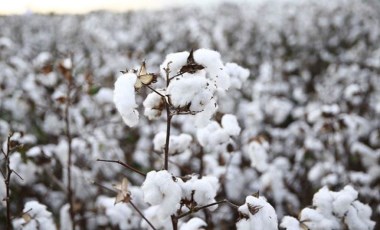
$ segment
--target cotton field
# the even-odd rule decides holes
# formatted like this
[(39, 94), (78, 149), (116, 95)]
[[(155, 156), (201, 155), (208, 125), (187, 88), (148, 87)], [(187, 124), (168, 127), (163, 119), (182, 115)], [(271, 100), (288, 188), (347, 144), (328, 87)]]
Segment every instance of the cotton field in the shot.
[(243, 4), (226, 3), (207, 8), (182, 7), (151, 11), (134, 11), (122, 13), (97, 12), (81, 15), (47, 15), (29, 14), (0, 17), (0, 160), (0, 229), (22, 229), (35, 230), (113, 229), (118, 230), (143, 229), (196, 230), (200, 229), (277, 230), (363, 230), (380, 229), (380, 3), (374, 0), (309, 0), (269, 0)]

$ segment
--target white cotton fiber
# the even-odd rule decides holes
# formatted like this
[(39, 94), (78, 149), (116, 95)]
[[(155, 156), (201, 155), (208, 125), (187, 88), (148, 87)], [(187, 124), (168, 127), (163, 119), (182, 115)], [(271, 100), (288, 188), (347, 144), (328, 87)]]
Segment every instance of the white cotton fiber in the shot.
[(135, 90), (134, 85), (137, 79), (136, 74), (131, 73), (127, 73), (120, 76), (117, 80), (114, 85), (115, 87), (114, 91), (113, 100), (115, 104), (117, 109), (121, 115), (125, 124), (131, 127), (137, 125), (139, 117), (139, 113), (136, 109), (137, 105), (135, 101)]

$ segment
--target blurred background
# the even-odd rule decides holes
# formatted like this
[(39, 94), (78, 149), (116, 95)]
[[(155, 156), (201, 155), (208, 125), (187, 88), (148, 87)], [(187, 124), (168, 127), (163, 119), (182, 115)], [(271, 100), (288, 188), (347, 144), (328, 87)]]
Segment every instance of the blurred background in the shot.
[(69, 14), (81, 14), (93, 11), (105, 10), (117, 12), (133, 10), (155, 10), (176, 7), (202, 6), (200, 7), (214, 6), (222, 2), (234, 2), (238, 3), (251, 1), (253, 0), (239, 0), (234, 1), (230, 0), (205, 0), (201, 1), (183, 0), (179, 1), (175, 0), (161, 0), (159, 1), (151, 0), (78, 0), (80, 1), (72, 0), (63, 1), (57, 0), (18, 0), (16, 1), (0, 0), (0, 14), (4, 15), (13, 14), (36, 13), (46, 13)]
[[(325, 185), (336, 192), (349, 183), (359, 192), (358, 199), (371, 207), (372, 221), (380, 218), (380, 11), (379, 0), (295, 0), (215, 1), (165, 0), (161, 1), (81, 0), (52, 1), (0, 0), (0, 13), (7, 16), (0, 16), (0, 139), (3, 144), (10, 130), (21, 131), (19, 142), (23, 144), (23, 149), (12, 154), (12, 166), (25, 180), (12, 177), (11, 211), (16, 217), (21, 214), (25, 203), (30, 200), (37, 200), (46, 206), (57, 221), (67, 201), (63, 187), (67, 184), (65, 170), (68, 141), (65, 135), (64, 100), (68, 87), (62, 72), (62, 63), (70, 57), (75, 78), (70, 107), (70, 118), (73, 141), (73, 172), (76, 202), (81, 217), (78, 225), (90, 229), (128, 229), (124, 225), (138, 229), (141, 219), (127, 204), (123, 209), (127, 214), (116, 220), (104, 211), (114, 210), (114, 194), (90, 183), (94, 180), (109, 187), (127, 177), (135, 194), (139, 194), (143, 178), (118, 166), (97, 162), (97, 158), (122, 160), (145, 172), (162, 167), (162, 159), (153, 150), (152, 142), (154, 135), (165, 128), (164, 118), (157, 121), (150, 121), (142, 115), (145, 111), (141, 104), (148, 92), (143, 90), (136, 96), (141, 116), (139, 127), (129, 128), (124, 125), (112, 101), (113, 85), (122, 70), (139, 67), (145, 59), (148, 71), (157, 73), (167, 54), (193, 49), (208, 48), (219, 52), (224, 62), (235, 62), (249, 70), (250, 74), (243, 84), (231, 88), (226, 95), (218, 96), (219, 111), (215, 118), (219, 122), (223, 114), (235, 114), (242, 129), (241, 134), (233, 143), (233, 152), (205, 152), (204, 169), (207, 174), (216, 175), (222, 183), (217, 199), (226, 198), (241, 205), (247, 195), (259, 190), (276, 209), (279, 220), (286, 215), (297, 217), (302, 209), (312, 204), (313, 194)], [(173, 134), (188, 133), (194, 137), (189, 155), (173, 156), (172, 171), (176, 176), (199, 170), (199, 145), (189, 120), (173, 120)], [(238, 213), (227, 206), (221, 206), (208, 221), (210, 228), (217, 224), (225, 229), (234, 229)], [(266, 155), (262, 169), (253, 164), (255, 151)], [(5, 211), (0, 202), (0, 229), (4, 229)], [(141, 209), (148, 208), (141, 198), (135, 197), (136, 202)], [(5, 188), (0, 179), (0, 196)], [(105, 195), (109, 206), (104, 206)], [(253, 142), (258, 149), (252, 151)], [(132, 9), (143, 10), (123, 12)]]

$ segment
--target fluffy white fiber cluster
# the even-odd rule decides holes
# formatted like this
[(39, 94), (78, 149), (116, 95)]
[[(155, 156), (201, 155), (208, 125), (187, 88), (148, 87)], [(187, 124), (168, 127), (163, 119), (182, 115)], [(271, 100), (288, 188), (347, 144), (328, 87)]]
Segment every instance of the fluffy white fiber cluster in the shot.
[[(178, 135), (170, 135), (169, 148), (169, 154), (181, 153), (185, 151), (189, 146), (192, 140), (192, 136), (188, 134), (182, 134)], [(155, 136), (153, 140), (154, 148), (155, 151), (159, 151), (160, 152), (164, 149), (166, 138), (166, 132), (160, 132), (155, 135)]]
[(23, 212), (24, 213), (23, 218), (18, 218), (13, 221), (13, 228), (17, 230), (33, 230), (37, 229), (44, 230), (55, 230), (56, 228), (53, 218), (52, 213), (48, 211), (47, 210), (46, 206), (41, 204), (37, 201), (30, 201), (26, 203), (24, 207)]
[[(197, 205), (197, 206), (201, 206), (213, 203), (215, 202), (215, 197), (220, 186), (217, 178), (213, 176), (205, 176), (200, 179), (196, 176), (193, 176), (185, 182), (178, 178), (173, 177), (168, 171), (164, 170), (160, 171), (153, 171), (149, 172), (141, 188), (144, 195), (144, 201), (148, 203), (152, 206), (145, 210), (144, 214), (152, 223), (157, 228), (163, 227), (165, 228), (170, 221), (170, 216), (175, 213), (180, 206), (181, 199), (190, 201), (193, 198)], [(194, 219), (194, 224), (198, 226), (205, 226), (205, 223)], [(183, 225), (184, 229), (188, 229), (192, 224), (189, 222)], [(211, 210), (216, 210), (217, 204), (208, 208)]]
[(137, 125), (139, 117), (139, 112), (136, 110), (137, 106), (135, 99), (135, 88), (134, 86), (137, 79), (137, 75), (133, 73), (127, 73), (120, 76), (116, 81), (114, 85), (115, 89), (114, 90), (113, 100), (119, 113), (120, 113), (125, 124), (131, 127)]
[(365, 230), (369, 230), (374, 228), (375, 222), (370, 220), (372, 212), (370, 207), (357, 200), (358, 196), (358, 192), (349, 185), (344, 187), (344, 189), (338, 192), (329, 191), (328, 187), (324, 187), (315, 194), (313, 198), (313, 206), (316, 208), (304, 208), (300, 214), (299, 220), (293, 217), (287, 216), (284, 217), (280, 226), (290, 230), (300, 230), (304, 229), (303, 226), (311, 230), (334, 229), (345, 229), (354, 230), (358, 229)]
[(244, 205), (240, 206), (238, 210), (243, 216), (241, 220), (239, 220), (236, 224), (237, 229), (240, 230), (260, 229), (273, 230), (278, 230), (278, 222), (276, 213), (273, 207), (267, 202), (265, 198), (261, 196), (257, 198), (258, 197), (252, 196), (248, 196)]
[(144, 182), (141, 188), (143, 192), (144, 196), (144, 201), (152, 205), (153, 206), (157, 206), (157, 211), (153, 213), (158, 217), (156, 218), (163, 220), (169, 217), (177, 210), (182, 195), (182, 191), (180, 185), (173, 179), (175, 179), (167, 170), (157, 171), (152, 171), (148, 173)]

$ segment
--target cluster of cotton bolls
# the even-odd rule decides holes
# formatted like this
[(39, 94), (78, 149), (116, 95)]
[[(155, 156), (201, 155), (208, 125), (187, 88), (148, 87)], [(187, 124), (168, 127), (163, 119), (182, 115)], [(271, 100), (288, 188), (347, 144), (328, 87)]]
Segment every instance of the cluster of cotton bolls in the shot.
[[(23, 179), (12, 173), (10, 184), (12, 217), (28, 212), (32, 218), (15, 218), (15, 226), (33, 227), (40, 217), (64, 224), (59, 228), (72, 228), (67, 197), (69, 141), (66, 131), (65, 109), (68, 96), (70, 100), (69, 116), (71, 136), (72, 165), (71, 172), (77, 228), (137, 228), (150, 229), (149, 225), (129, 203), (114, 203), (116, 193), (108, 190), (123, 177), (128, 177), (131, 201), (155, 227), (172, 228), (171, 215), (180, 215), (205, 205), (228, 199), (231, 203), (220, 203), (178, 219), (178, 229), (219, 228), (249, 228), (266, 223), (268, 215), (274, 220), (267, 225), (287, 228), (325, 228), (324, 224), (338, 228), (359, 229), (379, 228), (370, 221), (379, 219), (380, 211), (379, 181), (380, 139), (380, 86), (379, 82), (380, 72), (380, 5), (374, 0), (335, 0), (287, 1), (269, 0), (247, 5), (224, 4), (212, 9), (183, 8), (156, 12), (131, 12), (119, 14), (101, 12), (80, 16), (47, 16), (30, 14), (0, 18), (0, 139), (4, 150), (8, 133), (12, 130), (17, 131), (12, 138), (24, 147), (10, 153), (10, 165)], [(167, 108), (171, 117), (168, 170), (163, 170), (167, 123)], [(6, 183), (0, 179), (0, 220), (5, 218)], [(120, 161), (143, 173), (136, 173), (118, 163), (98, 162), (97, 159)], [(74, 77), (71, 89), (61, 68), (72, 71)], [(32, 213), (26, 205), (30, 200), (38, 200), (44, 208), (34, 204)], [(146, 61), (146, 75), (139, 70), (142, 60)], [(142, 83), (151, 77), (155, 79), (145, 87)], [(5, 162), (1, 156), (0, 165), (3, 172)], [(261, 197), (249, 196), (259, 190)], [(276, 219), (272, 213), (269, 204), (275, 209)], [(0, 228), (6, 228), (1, 221)]]

